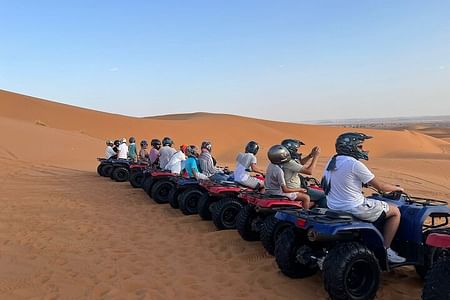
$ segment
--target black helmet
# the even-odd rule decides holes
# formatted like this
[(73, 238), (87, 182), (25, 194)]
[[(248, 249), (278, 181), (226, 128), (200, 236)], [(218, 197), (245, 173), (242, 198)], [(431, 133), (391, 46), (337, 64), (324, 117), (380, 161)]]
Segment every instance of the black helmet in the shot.
[(115, 140), (114, 143), (114, 145), (118, 147), (120, 144), (120, 140)]
[(302, 141), (295, 139), (286, 139), (282, 141), (281, 144), (282, 145), (288, 149), (292, 158), (297, 158), (299, 157), (298, 150), (301, 145), (305, 145)]
[(194, 145), (189, 145), (186, 149), (186, 155), (189, 157), (196, 157), (197, 155), (197, 147)]
[(173, 142), (171, 138), (169, 137), (164, 137), (162, 141), (162, 146), (172, 146), (173, 144)]
[(106, 143), (107, 146), (112, 146), (114, 144), (112, 140), (107, 140)]
[(201, 145), (201, 149), (206, 149), (210, 152), (211, 152), (212, 146), (212, 144), (208, 141), (203, 141)]
[(291, 158), (289, 150), (285, 147), (281, 145), (274, 145), (269, 149), (268, 153), (268, 157), (272, 164), (281, 164), (287, 162), (291, 160)]
[(135, 143), (136, 141), (135, 137), (130, 137), (129, 139), (129, 143)]
[(158, 139), (152, 139), (151, 141), (151, 145), (156, 148), (157, 146), (161, 146), (161, 141)]
[(259, 147), (258, 143), (254, 141), (250, 141), (246, 146), (245, 151), (247, 153), (251, 153), (255, 155), (256, 155), (259, 149)]
[(363, 159), (368, 160), (368, 152), (361, 149), (359, 147), (364, 141), (364, 140), (372, 138), (372, 137), (362, 133), (348, 132), (343, 134), (342, 134), (336, 139), (336, 143), (335, 145), (336, 149), (336, 153), (340, 155), (344, 155), (353, 157), (356, 159)]
[(141, 146), (147, 146), (148, 144), (147, 140), (142, 140), (140, 143)]

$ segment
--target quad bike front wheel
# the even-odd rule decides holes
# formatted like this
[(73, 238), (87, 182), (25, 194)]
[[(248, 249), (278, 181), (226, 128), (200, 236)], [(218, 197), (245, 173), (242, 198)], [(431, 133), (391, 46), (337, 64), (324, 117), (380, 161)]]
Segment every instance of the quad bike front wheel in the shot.
[(119, 182), (124, 182), (128, 180), (129, 178), (129, 171), (127, 168), (123, 167), (116, 167), (113, 172), (111, 177), (116, 181)]
[(273, 215), (269, 215), (264, 221), (261, 228), (260, 237), (262, 244), (265, 249), (270, 255), (274, 255), (275, 247), (276, 242), (283, 232), (285, 230), (291, 226), (291, 224), (287, 222), (278, 219)]
[(174, 183), (168, 180), (158, 180), (153, 186), (151, 189), (151, 197), (155, 202), (159, 204), (168, 203), (168, 197), (171, 190), (175, 188), (175, 187)]
[(357, 242), (339, 243), (330, 250), (324, 261), (323, 270), (324, 283), (325, 288), (332, 299), (340, 300), (341, 299), (374, 299), (379, 286), (380, 278), (380, 268), (377, 260), (374, 254), (365, 246)]
[[(275, 247), (275, 255), (277, 264), (282, 273), (291, 278), (303, 278), (311, 276), (317, 272), (319, 268), (316, 262), (307, 254), (311, 252), (309, 246), (305, 242), (305, 237), (298, 233), (291, 226), (284, 231), (276, 242)], [(301, 256), (303, 261), (298, 260), (300, 256)]]
[(133, 186), (135, 188), (141, 188), (143, 183), (144, 178), (144, 174), (141, 172), (134, 172), (130, 175), (130, 179), (129, 179), (131, 186)]
[(438, 261), (434, 263), (432, 267), (426, 276), (425, 280), (425, 284), (423, 290), (422, 299), (427, 300), (450, 299), (450, 286), (448, 282), (448, 278), (450, 278), (450, 257), (441, 257)]
[(181, 194), (180, 193), (179, 202), (179, 207), (183, 214), (188, 215), (197, 214), (198, 212), (198, 203), (204, 192), (201, 191), (195, 188), (191, 188), (186, 190)]

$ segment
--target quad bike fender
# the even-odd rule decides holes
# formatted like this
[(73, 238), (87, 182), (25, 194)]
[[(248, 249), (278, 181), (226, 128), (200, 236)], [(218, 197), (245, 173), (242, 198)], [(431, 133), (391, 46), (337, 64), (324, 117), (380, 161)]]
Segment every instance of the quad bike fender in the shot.
[(450, 236), (449, 234), (441, 233), (432, 233), (428, 235), (426, 242), (426, 244), (434, 247), (445, 248), (450, 248)]

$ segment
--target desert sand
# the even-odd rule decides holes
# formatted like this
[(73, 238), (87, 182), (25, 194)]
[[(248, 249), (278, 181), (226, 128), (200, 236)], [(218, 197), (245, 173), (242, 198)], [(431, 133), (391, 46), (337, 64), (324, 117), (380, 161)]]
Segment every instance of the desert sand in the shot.
[[(323, 149), (315, 176), (320, 178), (324, 164), (333, 152), (335, 137), (347, 128), (293, 124), (226, 115), (204, 113), (145, 118), (135, 118), (84, 109), (0, 90), (0, 127), (2, 134), (0, 149), (0, 178), (1, 182), (0, 205), (0, 299), (327, 299), (320, 274), (307, 279), (292, 280), (280, 274), (273, 257), (265, 253), (259, 242), (246, 242), (234, 231), (217, 231), (211, 222), (201, 221), (198, 216), (186, 216), (166, 205), (155, 204), (141, 189), (134, 189), (127, 183), (117, 183), (96, 174), (97, 158), (104, 154), (104, 140), (134, 135), (138, 139), (171, 136), (177, 144), (198, 144), (204, 139), (212, 140), (214, 153), (220, 165), (232, 166), (235, 155), (242, 150), (248, 140), (256, 140), (263, 146), (257, 157), (261, 165), (267, 165), (265, 154), (270, 146), (287, 137), (301, 138), (305, 143), (304, 154), (317, 144)], [(366, 146), (371, 152), (368, 164), (379, 178), (405, 187), (410, 194), (450, 200), (450, 145), (448, 137), (438, 138), (412, 130), (395, 131), (362, 129), (374, 137)], [(404, 267), (382, 275), (382, 282), (377, 298), (382, 299), (419, 299), (423, 284), (412, 268)]]

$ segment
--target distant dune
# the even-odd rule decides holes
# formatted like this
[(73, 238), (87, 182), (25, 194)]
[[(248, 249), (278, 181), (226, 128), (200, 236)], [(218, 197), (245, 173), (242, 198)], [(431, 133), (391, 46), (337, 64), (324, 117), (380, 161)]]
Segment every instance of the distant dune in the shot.
[[(327, 299), (320, 274), (304, 279), (294, 280), (281, 275), (273, 258), (264, 251), (259, 242), (246, 242), (234, 231), (216, 231), (213, 223), (201, 221), (198, 216), (186, 216), (166, 205), (155, 204), (142, 190), (134, 189), (127, 183), (117, 183), (96, 174), (97, 158), (104, 155), (105, 140), (134, 135), (137, 139), (172, 136), (177, 146), (183, 143), (199, 145), (204, 138), (213, 142), (213, 154), (221, 165), (233, 166), (236, 155), (249, 140), (257, 140), (261, 146), (257, 164), (267, 165), (266, 151), (269, 147), (288, 137), (298, 138), (305, 142), (302, 152), (306, 154), (317, 144), (323, 149), (314, 176), (320, 178), (325, 163), (333, 153), (336, 135), (349, 130), (362, 131), (375, 137), (364, 146), (371, 151), (368, 164), (379, 179), (404, 186), (413, 195), (450, 200), (450, 140), (447, 130), (412, 126), (406, 130), (351, 129), (347, 128), (277, 122), (224, 114), (195, 113), (139, 118), (106, 113), (53, 102), (0, 90), (0, 129), (2, 133), (0, 148), (0, 218), (0, 239), (2, 243), (0, 260), (0, 299), (261, 299)], [(377, 299), (419, 299), (423, 284), (411, 267), (403, 267), (383, 275)]]
[[(89, 161), (93, 157), (103, 155), (104, 139), (134, 136), (139, 140), (171, 136), (177, 145), (184, 143), (199, 145), (203, 139), (208, 139), (213, 143), (214, 154), (222, 164), (233, 165), (236, 154), (241, 151), (249, 140), (256, 140), (261, 144), (262, 150), (260, 156), (263, 164), (267, 163), (264, 152), (272, 145), (278, 143), (283, 139), (289, 137), (298, 138), (306, 143), (303, 152), (308, 152), (313, 146), (318, 145), (322, 148), (322, 156), (330, 156), (334, 151), (334, 142), (337, 135), (350, 129), (345, 128), (277, 122), (224, 114), (194, 113), (142, 118), (138, 118), (106, 113), (43, 100), (36, 98), (0, 90), (0, 117), (24, 121), (40, 127), (64, 130), (84, 136), (88, 136), (98, 140), (98, 145), (86, 144), (85, 160)], [(406, 152), (411, 158), (416, 154), (422, 157), (426, 153), (448, 157), (448, 142), (412, 131), (393, 131), (365, 129), (363, 131), (376, 137), (366, 143), (372, 157), (390, 157), (403, 156)], [(20, 148), (26, 148), (27, 143), (23, 136), (16, 135), (13, 143)], [(81, 146), (86, 142), (82, 140), (73, 143)], [(45, 135), (47, 131), (40, 129), (40, 134)], [(53, 134), (49, 129), (47, 134)]]

